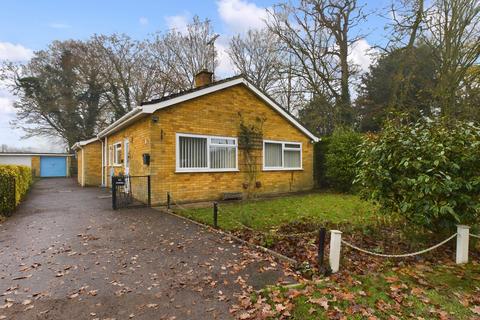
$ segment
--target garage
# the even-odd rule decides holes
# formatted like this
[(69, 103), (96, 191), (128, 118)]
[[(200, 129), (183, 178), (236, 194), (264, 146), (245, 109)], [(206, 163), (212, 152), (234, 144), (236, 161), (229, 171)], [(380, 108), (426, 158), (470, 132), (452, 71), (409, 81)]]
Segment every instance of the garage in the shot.
[(67, 172), (66, 157), (46, 156), (40, 156), (40, 177), (67, 177)]
[(32, 168), (32, 175), (36, 177), (70, 177), (70, 172), (71, 154), (63, 153), (36, 153), (4, 152), (0, 152), (0, 164), (24, 165)]
[(24, 165), (30, 167), (32, 166), (32, 156), (26, 155), (2, 155), (4, 156), (0, 156), (0, 165)]

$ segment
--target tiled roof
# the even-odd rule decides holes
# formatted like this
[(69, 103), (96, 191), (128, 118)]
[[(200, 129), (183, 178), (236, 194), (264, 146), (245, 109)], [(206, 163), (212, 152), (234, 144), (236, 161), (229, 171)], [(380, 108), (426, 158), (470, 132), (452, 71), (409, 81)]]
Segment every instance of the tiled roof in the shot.
[(141, 106), (145, 105), (149, 105), (165, 101), (184, 95), (197, 91), (224, 83), (235, 79), (242, 78), (242, 75), (239, 75), (235, 76), (216, 81), (206, 85), (186, 90), (181, 91), (177, 93), (171, 94), (160, 98), (154, 99), (147, 101), (141, 103)]

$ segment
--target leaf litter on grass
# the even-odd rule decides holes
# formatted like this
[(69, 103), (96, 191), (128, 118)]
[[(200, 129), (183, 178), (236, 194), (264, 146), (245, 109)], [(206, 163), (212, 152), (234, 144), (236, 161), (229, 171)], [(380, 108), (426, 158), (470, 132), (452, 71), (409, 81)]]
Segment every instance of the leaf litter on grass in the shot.
[[(419, 265), (396, 268), (387, 271), (365, 275), (354, 275), (347, 272), (341, 272), (326, 278), (318, 278), (311, 280), (300, 280), (301, 285), (296, 288), (274, 287), (255, 293), (250, 292), (250, 297), (246, 292), (241, 298), (242, 314), (245, 319), (352, 319), (360, 318), (365, 319), (403, 319), (407, 318), (424, 319), (478, 319), (478, 313), (480, 309), (480, 281), (471, 281), (480, 278), (480, 264), (474, 262), (465, 266), (458, 266), (451, 263), (443, 266), (434, 265), (427, 263)], [(447, 278), (447, 283), (440, 283), (438, 279), (442, 275)], [(246, 317), (247, 313), (251, 318)]]

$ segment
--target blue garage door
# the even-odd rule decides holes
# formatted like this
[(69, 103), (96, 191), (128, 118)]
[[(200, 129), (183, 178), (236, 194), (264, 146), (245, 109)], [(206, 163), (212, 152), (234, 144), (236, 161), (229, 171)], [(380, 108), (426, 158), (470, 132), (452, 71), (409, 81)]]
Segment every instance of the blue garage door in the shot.
[(40, 159), (40, 173), (41, 177), (66, 177), (66, 157), (43, 157), (43, 155)]

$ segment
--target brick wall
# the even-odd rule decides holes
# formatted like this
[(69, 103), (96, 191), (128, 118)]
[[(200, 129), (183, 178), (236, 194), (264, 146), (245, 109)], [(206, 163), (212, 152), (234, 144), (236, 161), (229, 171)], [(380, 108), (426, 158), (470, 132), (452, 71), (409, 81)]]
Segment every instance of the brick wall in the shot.
[(32, 156), (31, 161), (31, 165), (32, 173), (34, 177), (40, 177), (40, 156)]
[[(157, 111), (154, 115), (159, 117), (159, 122), (152, 125), (152, 158), (151, 171), (156, 174), (152, 178), (152, 203), (163, 203), (166, 198), (166, 191), (170, 192), (175, 200), (185, 202), (219, 199), (224, 192), (241, 192), (245, 195), (251, 196), (308, 190), (313, 187), (313, 146), (311, 140), (263, 101), (242, 85), (233, 87), (191, 100), (172, 107)], [(239, 148), (238, 162), (239, 166), (239, 172), (176, 173), (176, 133), (186, 133), (238, 137), (241, 118), (246, 124), (257, 123), (259, 119), (265, 119), (263, 123), (263, 139), (297, 142), (302, 142), (303, 170), (281, 171), (262, 171), (263, 163), (262, 150), (255, 150), (253, 154), (255, 161), (255, 177), (252, 182), (252, 170), (247, 169), (245, 158), (245, 152)], [(258, 180), (260, 187), (254, 186)]]
[[(83, 149), (83, 154), (81, 149), (77, 150), (76, 153), (78, 170), (77, 179), (78, 183), (83, 186), (101, 186), (102, 167), (101, 141), (96, 141), (82, 147)], [(83, 179), (83, 172), (85, 176)]]
[[(81, 186), (82, 184), (82, 179), (83, 175), (82, 166), (83, 159), (82, 155), (82, 151), (81, 149), (77, 149), (75, 153), (76, 154), (77, 166), (78, 170), (77, 171), (77, 181)], [(87, 173), (88, 175), (88, 172)]]
[(84, 163), (84, 174), (85, 172), (84, 186), (101, 186), (102, 166), (101, 141), (95, 141), (83, 147)]
[[(110, 167), (117, 174), (124, 171), (124, 140), (129, 139), (130, 175), (152, 175), (152, 204), (166, 203), (166, 192), (170, 192), (177, 202), (186, 202), (221, 199), (223, 192), (240, 192), (250, 196), (310, 190), (313, 186), (313, 145), (310, 139), (273, 109), (242, 85), (233, 87), (210, 94), (158, 111), (135, 122), (131, 125), (107, 137), (107, 146), (122, 142), (122, 165), (106, 165), (105, 170), (106, 180), (110, 186)], [(253, 151), (255, 177), (252, 180), (252, 170), (247, 169), (244, 150), (239, 148), (238, 160), (239, 172), (176, 173), (176, 133), (183, 133), (238, 137), (241, 118), (246, 123), (258, 123), (258, 119), (265, 119), (263, 123), (263, 139), (296, 142), (302, 143), (302, 170), (274, 171), (262, 171), (262, 149)], [(150, 166), (143, 165), (142, 153), (149, 153), (151, 157)], [(157, 117), (159, 121), (153, 122), (152, 117)], [(258, 180), (260, 187), (255, 186)]]
[[(121, 151), (120, 164), (115, 165), (112, 159), (108, 159), (105, 169), (105, 178), (108, 186), (111, 186), (111, 180), (110, 178), (112, 168), (116, 176), (120, 173), (125, 174), (125, 161), (124, 156), (125, 140), (128, 139), (129, 145), (129, 173), (133, 176), (141, 176), (151, 174), (150, 167), (143, 164), (143, 153), (150, 153), (151, 147), (151, 120), (149, 116), (135, 122), (131, 125), (107, 137), (107, 145), (112, 146), (117, 143), (121, 143)], [(146, 179), (134, 178), (130, 181), (132, 182), (132, 189), (134, 197), (144, 201), (146, 200)], [(109, 157), (108, 146), (107, 148), (107, 158)]]

